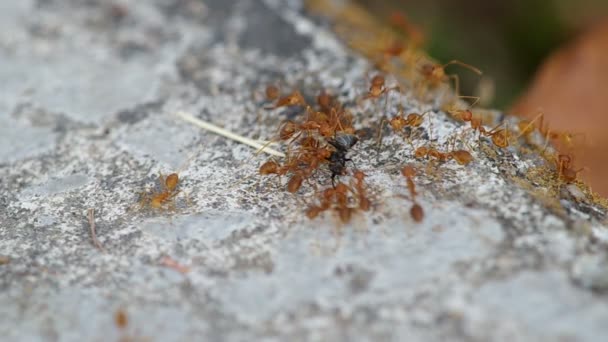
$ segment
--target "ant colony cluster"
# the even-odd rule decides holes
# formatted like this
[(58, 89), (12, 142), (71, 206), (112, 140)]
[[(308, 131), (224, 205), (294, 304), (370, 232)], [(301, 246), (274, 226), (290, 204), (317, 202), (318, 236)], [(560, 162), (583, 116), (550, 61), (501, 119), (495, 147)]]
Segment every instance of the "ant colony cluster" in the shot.
[[(450, 162), (450, 167), (467, 168), (479, 157), (485, 155), (506, 155), (506, 149), (525, 151), (530, 150), (546, 160), (542, 175), (550, 180), (549, 185), (559, 189), (565, 184), (577, 182), (578, 175), (583, 169), (575, 169), (572, 153), (554, 148), (549, 144), (557, 142), (571, 148), (575, 134), (553, 131), (543, 124), (544, 114), (539, 114), (534, 120), (525, 121), (512, 118), (500, 120), (493, 116), (473, 108), (479, 99), (471, 96), (460, 96), (458, 76), (447, 73), (446, 68), (453, 65), (463, 67), (480, 76), (481, 70), (456, 60), (441, 65), (432, 60), (418, 49), (425, 36), (403, 14), (392, 15), (390, 21), (397, 34), (363, 26), (367, 32), (344, 37), (349, 45), (366, 56), (376, 70), (372, 78), (361, 75), (368, 81), (364, 88), (355, 90), (359, 95), (354, 98), (349, 95), (333, 96), (329, 89), (292, 89), (286, 93), (275, 85), (267, 85), (264, 92), (264, 109), (282, 114), (287, 118), (279, 123), (276, 136), (266, 145), (232, 133), (182, 112), (177, 113), (181, 118), (200, 127), (263, 150), (274, 157), (260, 164), (259, 175), (276, 179), (287, 192), (305, 197), (305, 215), (312, 220), (326, 213), (334, 214), (342, 223), (347, 223), (358, 213), (373, 211), (381, 207), (380, 195), (383, 191), (370, 185), (368, 176), (373, 176), (377, 168), (389, 170), (381, 161), (383, 135), (390, 133), (399, 146), (391, 146), (391, 166), (398, 152), (398, 168), (406, 183), (406, 195), (399, 195), (409, 200), (409, 215), (412, 221), (418, 223), (424, 220), (425, 212), (420, 200), (424, 195), (424, 186), (416, 187), (415, 180), (428, 176)], [(179, 178), (176, 172), (165, 177), (160, 174), (157, 189), (140, 194), (140, 207), (154, 210), (175, 209)], [(447, 125), (442, 125), (442, 139), (433, 139), (433, 120), (452, 121)], [(411, 105), (413, 95), (416, 103), (434, 109), (424, 112), (403, 110)], [(366, 162), (370, 155), (370, 138), (377, 137), (376, 160)], [(272, 143), (280, 145), (282, 152), (267, 147)], [(357, 25), (353, 16), (347, 16), (350, 25)], [(358, 168), (352, 158), (365, 165), (363, 170)], [(466, 103), (463, 99), (477, 99), (471, 104)], [(448, 128), (453, 126), (453, 131), (446, 134)], [(365, 157), (359, 152), (365, 147)], [(397, 98), (399, 103), (388, 105)], [(367, 169), (372, 163), (375, 169)]]
[[(377, 196), (369, 196), (375, 192), (366, 181), (366, 172), (356, 168), (350, 157), (357, 156), (357, 144), (362, 138), (377, 129), (379, 154), (386, 122), (394, 136), (401, 136), (411, 147), (411, 154), (402, 159), (401, 173), (405, 180), (409, 196), (405, 196), (411, 204), (409, 214), (413, 222), (422, 222), (425, 216), (414, 181), (420, 174), (415, 170), (426, 164), (436, 168), (451, 161), (458, 167), (466, 167), (474, 161), (474, 156), (491, 149), (530, 148), (545, 158), (549, 177), (555, 179), (558, 186), (577, 181), (577, 175), (583, 169), (574, 169), (571, 154), (557, 152), (547, 143), (556, 140), (571, 142), (573, 134), (553, 132), (542, 124), (542, 115), (531, 121), (520, 121), (509, 126), (508, 122), (517, 122), (513, 119), (497, 122), (496, 116), (489, 119), (473, 109), (478, 99), (470, 105), (461, 99), (475, 97), (459, 95), (458, 76), (447, 74), (446, 69), (450, 65), (461, 66), (481, 76), (481, 70), (457, 60), (438, 65), (417, 48), (424, 37), (404, 16), (393, 16), (390, 21), (400, 34), (388, 34), (390, 41), (376, 39), (370, 44), (369, 32), (361, 38), (346, 35), (346, 41), (373, 62), (376, 72), (357, 98), (340, 101), (338, 96), (333, 96), (325, 89), (308, 90), (296, 89), (284, 95), (276, 85), (268, 85), (265, 90), (267, 109), (289, 112), (288, 119), (280, 123), (275, 141), (283, 144), (286, 157), (282, 159), (269, 159), (260, 166), (259, 173), (265, 176), (275, 176), (288, 192), (297, 194), (303, 185), (309, 185), (315, 194), (312, 200), (306, 200), (305, 215), (312, 220), (325, 212), (332, 212), (344, 223), (349, 222), (355, 213), (373, 210), (379, 205)], [(441, 120), (451, 120), (455, 129), (446, 143), (440, 145), (428, 136), (432, 134), (432, 121), (436, 115), (441, 115)], [(433, 108), (442, 108), (422, 113), (403, 111), (406, 102), (397, 104), (397, 113), (388, 103), (397, 97), (402, 102), (405, 97), (400, 94), (406, 91), (416, 96), (419, 103), (428, 103)], [(363, 106), (365, 101), (383, 101), (385, 106)], [(412, 131), (422, 131), (426, 133), (413, 137)], [(307, 100), (313, 96), (317, 92), (316, 101)], [(280, 182), (283, 176), (287, 177), (286, 183)], [(383, 31), (377, 37), (386, 37)]]

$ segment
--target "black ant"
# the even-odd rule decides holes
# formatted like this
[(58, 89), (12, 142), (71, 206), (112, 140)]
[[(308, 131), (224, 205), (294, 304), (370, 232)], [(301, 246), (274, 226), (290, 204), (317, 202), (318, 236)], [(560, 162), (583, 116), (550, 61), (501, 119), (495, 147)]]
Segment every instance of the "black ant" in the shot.
[(347, 160), (348, 161), (353, 161), (349, 158), (346, 158), (346, 155), (349, 149), (353, 147), (358, 141), (358, 137), (354, 135), (350, 134), (344, 134), (337, 136), (327, 142), (334, 147), (336, 151), (332, 151), (328, 159), (329, 163), (329, 169), (332, 173), (331, 178), (333, 187), (335, 187), (335, 177), (338, 176), (343, 175)]

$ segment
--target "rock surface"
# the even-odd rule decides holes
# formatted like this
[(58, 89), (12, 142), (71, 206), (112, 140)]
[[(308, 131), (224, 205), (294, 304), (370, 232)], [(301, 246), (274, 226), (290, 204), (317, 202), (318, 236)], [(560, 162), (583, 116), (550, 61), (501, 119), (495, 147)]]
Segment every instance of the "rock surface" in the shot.
[[(261, 97), (266, 84), (277, 81), (285, 88), (299, 87), (312, 96), (325, 87), (354, 109), (361, 127), (379, 111), (373, 102), (358, 106), (354, 100), (364, 92), (369, 63), (344, 47), (320, 21), (306, 16), (299, 1), (160, 0), (136, 2), (25, 0), (0, 3), (0, 294), (0, 335), (7, 340), (158, 340), (367, 340), (425, 341), (440, 340), (554, 340), (601, 341), (608, 333), (608, 272), (606, 210), (579, 198), (564, 196), (556, 212), (513, 179), (540, 161), (511, 149), (489, 153), (483, 149), (473, 150), (474, 162), (465, 167), (449, 162), (439, 166), (440, 172), (421, 172), (416, 178), (420, 202), (425, 209), (425, 220), (418, 225), (408, 216), (405, 183), (397, 168), (404, 163), (425, 164), (411, 158), (414, 149), (398, 137), (387, 137), (379, 155), (373, 139), (361, 141), (352, 151), (353, 162), (367, 173), (377, 202), (372, 212), (361, 214), (344, 226), (330, 214), (309, 221), (302, 213), (314, 190), (305, 188), (297, 197), (288, 193), (272, 179), (258, 177), (257, 168), (267, 157), (255, 156), (250, 148), (201, 130), (172, 115), (181, 110), (254, 139), (270, 139), (289, 110), (266, 111)], [(433, 110), (421, 128), (422, 135), (431, 135), (438, 146), (446, 146), (451, 135), (471, 130), (406, 94), (393, 94), (390, 103), (400, 102), (410, 110)], [(164, 210), (140, 209), (137, 195), (153, 186), (159, 174), (177, 170), (182, 180), (175, 207)], [(104, 251), (97, 250), (91, 242), (86, 210), (96, 209), (96, 230)], [(119, 309), (127, 313), (127, 327), (117, 327), (113, 317)], [(187, 273), (162, 265), (167, 257), (189, 268)]]

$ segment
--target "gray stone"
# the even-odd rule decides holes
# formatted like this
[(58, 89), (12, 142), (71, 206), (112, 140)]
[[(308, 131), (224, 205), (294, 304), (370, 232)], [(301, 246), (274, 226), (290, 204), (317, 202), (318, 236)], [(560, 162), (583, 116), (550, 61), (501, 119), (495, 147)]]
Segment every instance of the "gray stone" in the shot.
[[(257, 175), (259, 165), (268, 159), (248, 147), (201, 130), (173, 115), (181, 110), (252, 139), (271, 140), (282, 120), (297, 113), (288, 109), (266, 110), (262, 94), (267, 83), (279, 84), (285, 93), (299, 87), (309, 99), (326, 88), (352, 109), (360, 130), (380, 121), (382, 106), (372, 101), (356, 104), (365, 89), (370, 63), (343, 45), (323, 24), (303, 12), (301, 1), (211, 1), (183, 0), (125, 1), (31, 0), (0, 3), (0, 295), (0, 335), (7, 340), (212, 340), (428, 341), (449, 340), (559, 340), (602, 341), (606, 335), (607, 306), (605, 249), (608, 245), (606, 210), (589, 199), (583, 190), (570, 187), (563, 199), (548, 204), (514, 180), (543, 162), (536, 156), (520, 154), (516, 148), (498, 150), (438, 109), (439, 99), (423, 104), (408, 92), (391, 94), (387, 113), (395, 113), (399, 103), (408, 111), (430, 111), (421, 127), (411, 132), (413, 146), (394, 134), (387, 134), (379, 153), (374, 139), (363, 139), (349, 152), (355, 165), (366, 172), (374, 208), (344, 225), (330, 212), (309, 221), (303, 213), (316, 191), (306, 183), (296, 196), (284, 191), (285, 181)], [(447, 149), (456, 133), (472, 148), (474, 161), (465, 167), (451, 161), (426, 170), (427, 163), (412, 159), (414, 149), (433, 138), (436, 146)], [(181, 183), (174, 204), (160, 211), (142, 206), (141, 198), (159, 188), (157, 178), (178, 171)], [(399, 168), (407, 162), (421, 170), (415, 180), (425, 218), (417, 225), (408, 214), (411, 204)], [(97, 236), (104, 250), (93, 247), (86, 211), (94, 207)], [(129, 319), (126, 329), (117, 328), (113, 314), (124, 309)], [(319, 187), (330, 186), (329, 172), (324, 169), (315, 177)], [(165, 265), (170, 259), (188, 268), (188, 273)]]

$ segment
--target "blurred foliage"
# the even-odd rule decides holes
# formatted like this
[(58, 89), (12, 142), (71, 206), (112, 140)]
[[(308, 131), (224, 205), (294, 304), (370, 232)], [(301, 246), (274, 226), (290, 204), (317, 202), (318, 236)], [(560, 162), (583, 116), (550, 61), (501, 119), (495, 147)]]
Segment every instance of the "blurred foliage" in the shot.
[(474, 65), (484, 71), (484, 82), (480, 82), (479, 77), (455, 66), (449, 67), (448, 72), (458, 74), (461, 80), (461, 93), (467, 95), (475, 94), (480, 91), (478, 84), (492, 85), (495, 90), (493, 101), (485, 104), (499, 108), (506, 108), (525, 90), (536, 69), (552, 51), (584, 29), (608, 14), (608, 1), (604, 0), (522, 0), (500, 1), (468, 0), (354, 0), (366, 8), (378, 19), (386, 21), (392, 13), (398, 11), (403, 13), (426, 33), (425, 51), (443, 63), (455, 59)]

